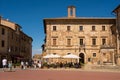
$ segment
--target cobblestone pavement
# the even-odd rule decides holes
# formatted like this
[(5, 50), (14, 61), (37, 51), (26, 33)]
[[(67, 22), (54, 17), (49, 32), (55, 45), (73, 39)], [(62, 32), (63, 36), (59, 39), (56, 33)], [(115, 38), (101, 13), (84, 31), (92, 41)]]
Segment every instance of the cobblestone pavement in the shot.
[(30, 69), (22, 70), (18, 68), (18, 70), (17, 68), (14, 72), (14, 70), (11, 72), (7, 71), (5, 72), (4, 73), (2, 69), (0, 69), (0, 80), (120, 80), (120, 71), (116, 71), (104, 70), (91, 70), (75, 69), (63, 69), (65, 68), (59, 69), (33, 69), (35, 68)]

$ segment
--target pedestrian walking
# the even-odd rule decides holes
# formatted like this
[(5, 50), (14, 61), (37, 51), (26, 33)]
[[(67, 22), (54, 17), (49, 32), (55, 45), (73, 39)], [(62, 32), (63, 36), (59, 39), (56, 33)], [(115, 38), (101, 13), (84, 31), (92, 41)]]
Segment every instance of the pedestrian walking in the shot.
[(41, 68), (41, 61), (38, 61), (38, 67)]
[(37, 60), (35, 60), (34, 63), (34, 68), (37, 68), (38, 64), (37, 66)]
[(7, 59), (5, 57), (2, 61), (3, 69), (4, 72), (7, 67)]
[(9, 71), (12, 71), (12, 61), (9, 61), (8, 63)]
[(21, 61), (21, 69), (24, 69), (24, 63), (25, 62)]
[(29, 66), (27, 60), (25, 63), (26, 68), (30, 67)]
[(28, 64), (29, 68), (32, 68), (33, 61), (31, 60), (29, 60)]

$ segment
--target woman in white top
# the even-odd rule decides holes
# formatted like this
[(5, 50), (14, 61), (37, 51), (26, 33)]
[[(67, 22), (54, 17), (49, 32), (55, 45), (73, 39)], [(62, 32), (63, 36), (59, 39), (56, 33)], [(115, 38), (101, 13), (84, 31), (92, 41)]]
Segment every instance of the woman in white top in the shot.
[(7, 59), (4, 58), (2, 61), (3, 69), (4, 72), (6, 67), (7, 69)]
[(3, 68), (7, 68), (7, 59), (4, 58), (2, 61)]

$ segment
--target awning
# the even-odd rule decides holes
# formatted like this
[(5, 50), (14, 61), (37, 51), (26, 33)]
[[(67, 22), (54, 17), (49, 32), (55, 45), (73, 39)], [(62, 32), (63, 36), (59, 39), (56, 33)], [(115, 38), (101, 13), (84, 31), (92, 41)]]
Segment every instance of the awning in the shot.
[(24, 57), (19, 55), (13, 55), (11, 56), (17, 59), (24, 59)]
[(80, 57), (76, 55), (72, 54), (68, 54), (62, 57), (65, 58), (70, 58), (79, 59)]
[(57, 54), (48, 54), (45, 56), (42, 57), (44, 58), (60, 58), (61, 56)]

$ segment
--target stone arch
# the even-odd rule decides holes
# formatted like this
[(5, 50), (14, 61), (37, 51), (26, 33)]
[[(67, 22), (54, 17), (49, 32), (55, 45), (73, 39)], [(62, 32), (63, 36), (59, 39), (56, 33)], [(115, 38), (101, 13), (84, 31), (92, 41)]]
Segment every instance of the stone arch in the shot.
[(79, 62), (84, 64), (85, 62), (85, 54), (84, 53), (80, 53), (79, 55), (80, 59), (79, 57)]

